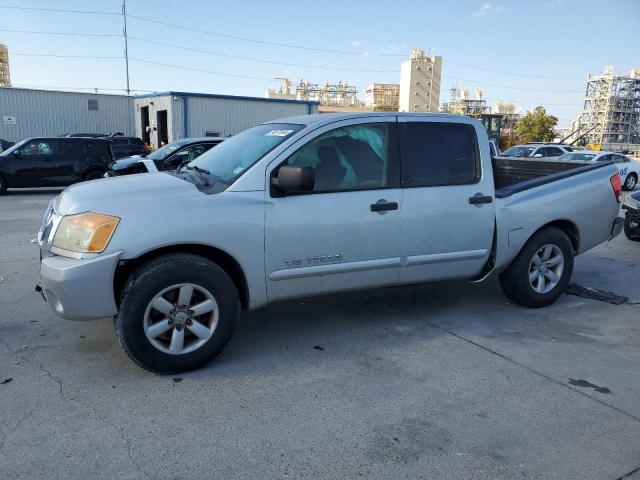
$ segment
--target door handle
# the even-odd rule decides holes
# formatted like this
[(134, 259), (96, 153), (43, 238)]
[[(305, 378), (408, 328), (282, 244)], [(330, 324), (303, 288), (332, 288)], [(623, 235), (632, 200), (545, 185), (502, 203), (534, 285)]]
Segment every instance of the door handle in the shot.
[(382, 199), (375, 203), (370, 205), (371, 212), (380, 212), (393, 210), (397, 210), (398, 206), (397, 202), (387, 202), (386, 200)]
[(479, 193), (469, 198), (469, 203), (474, 205), (492, 203), (493, 197), (491, 196), (486, 196)]

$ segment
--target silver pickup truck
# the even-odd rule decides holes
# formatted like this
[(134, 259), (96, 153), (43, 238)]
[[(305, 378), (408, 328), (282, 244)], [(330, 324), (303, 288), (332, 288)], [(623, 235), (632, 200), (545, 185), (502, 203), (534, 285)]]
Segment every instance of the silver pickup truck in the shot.
[(262, 124), (236, 135), (174, 173), (150, 173), (87, 182), (69, 187), (49, 204), (38, 235), (42, 257), (38, 289), (56, 314), (69, 319), (114, 318), (116, 335), (127, 354), (141, 367), (164, 374), (198, 368), (216, 356), (230, 340), (242, 309), (251, 310), (279, 300), (342, 291), (457, 279), (477, 281), (498, 273), (506, 296), (527, 307), (542, 307), (556, 301), (571, 278), (574, 256), (616, 236), (624, 224), (618, 216), (621, 189), (619, 171), (610, 163), (548, 162), (491, 157), (487, 135), (480, 122), (466, 117), (437, 114), (313, 114)]

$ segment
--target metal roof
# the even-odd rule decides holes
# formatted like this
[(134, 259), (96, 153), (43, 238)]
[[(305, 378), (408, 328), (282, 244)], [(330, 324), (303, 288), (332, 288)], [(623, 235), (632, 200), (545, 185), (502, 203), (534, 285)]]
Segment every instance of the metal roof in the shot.
[(218, 94), (197, 93), (173, 91), (166, 91), (164, 92), (159, 92), (134, 96), (132, 97), (136, 99), (169, 96), (196, 97), (214, 98), (247, 101), (255, 101), (279, 103), (292, 103), (296, 104), (319, 105), (319, 102), (306, 100), (297, 100), (274, 98), (257, 97), (241, 96)]

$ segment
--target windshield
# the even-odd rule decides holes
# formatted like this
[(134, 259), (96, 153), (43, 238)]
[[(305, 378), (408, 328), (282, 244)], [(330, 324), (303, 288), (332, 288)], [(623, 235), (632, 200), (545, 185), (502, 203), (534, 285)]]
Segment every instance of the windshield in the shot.
[(242, 173), (270, 151), (292, 135), (302, 129), (304, 125), (290, 124), (264, 124), (246, 130), (221, 143), (214, 148), (209, 150), (188, 164), (185, 168), (192, 167), (197, 167), (210, 173), (215, 181), (229, 185), (235, 181)]
[(558, 160), (574, 160), (589, 161), (593, 160), (596, 155), (597, 154), (587, 153), (571, 152), (573, 153), (568, 153), (558, 157)]
[(534, 151), (535, 147), (518, 146), (514, 146), (501, 153), (501, 156), (514, 157), (528, 157)]
[(156, 150), (147, 156), (146, 158), (154, 160), (163, 160), (168, 157), (177, 150), (188, 143), (189, 143), (189, 140), (183, 140), (174, 141)]
[(14, 151), (22, 146), (27, 143), (28, 139), (26, 139), (17, 143), (1, 153), (0, 152), (0, 156), (6, 156), (10, 154)]

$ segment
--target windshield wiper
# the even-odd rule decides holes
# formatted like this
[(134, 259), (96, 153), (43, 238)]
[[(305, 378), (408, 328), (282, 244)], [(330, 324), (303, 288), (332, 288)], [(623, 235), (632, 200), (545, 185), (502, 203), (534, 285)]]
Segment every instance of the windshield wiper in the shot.
[(208, 187), (210, 184), (205, 176), (204, 178), (203, 175), (212, 175), (210, 171), (206, 169), (199, 167), (195, 165), (193, 166), (187, 165), (186, 168), (188, 170), (194, 171), (198, 173), (204, 181), (204, 185)]

